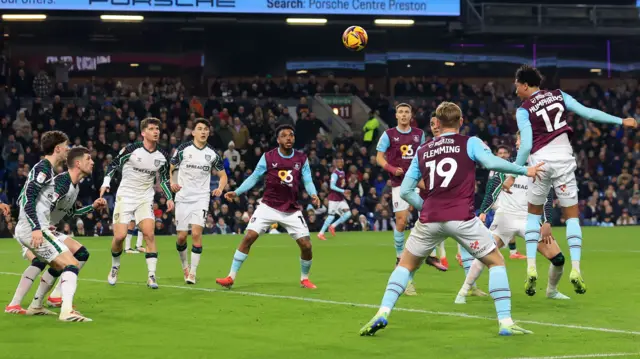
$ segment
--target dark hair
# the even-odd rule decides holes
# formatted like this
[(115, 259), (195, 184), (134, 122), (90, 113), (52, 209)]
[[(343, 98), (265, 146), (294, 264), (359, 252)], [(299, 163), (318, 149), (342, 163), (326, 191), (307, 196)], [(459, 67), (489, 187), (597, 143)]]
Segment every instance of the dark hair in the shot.
[(543, 78), (542, 74), (535, 68), (529, 65), (524, 64), (516, 72), (516, 81), (521, 84), (526, 84), (531, 87), (540, 87), (542, 82)]
[(437, 117), (436, 112), (437, 111), (432, 111), (430, 117), (431, 118)]
[(292, 125), (286, 124), (285, 124), (278, 126), (276, 129), (276, 137), (278, 137), (281, 131), (287, 129), (291, 130), (294, 134), (295, 136), (295, 129)]
[(194, 129), (199, 124), (203, 124), (208, 128), (210, 128), (211, 124), (210, 124), (209, 120), (208, 120), (204, 118), (197, 118), (195, 121), (194, 125)]
[(90, 154), (90, 150), (85, 147), (81, 146), (77, 147), (75, 147), (69, 150), (67, 158), (67, 167), (70, 168), (74, 168), (75, 166), (75, 161), (82, 158), (86, 154)]
[(45, 155), (51, 155), (54, 153), (56, 146), (57, 146), (69, 141), (68, 136), (64, 132), (58, 131), (48, 131), (42, 135), (41, 142), (42, 151), (43, 151)]
[(155, 125), (159, 127), (160, 127), (161, 123), (161, 122), (158, 118), (152, 117), (147, 117), (149, 118), (145, 118), (141, 123), (140, 129), (143, 131), (150, 125)]
[(511, 150), (509, 146), (503, 145), (499, 145), (497, 149), (499, 151), (501, 149), (503, 149), (510, 153), (511, 153)]

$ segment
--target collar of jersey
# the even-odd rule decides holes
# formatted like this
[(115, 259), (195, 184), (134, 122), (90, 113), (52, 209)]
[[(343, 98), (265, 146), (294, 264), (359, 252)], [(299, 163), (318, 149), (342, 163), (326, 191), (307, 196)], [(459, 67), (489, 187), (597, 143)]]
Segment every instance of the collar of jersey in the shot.
[(411, 132), (412, 130), (411, 126), (410, 128), (409, 126), (409, 130), (405, 132), (401, 131), (399, 127), (400, 126), (396, 126), (397, 131), (403, 134), (407, 134)]
[(291, 155), (287, 156), (286, 156), (281, 153), (279, 147), (277, 150), (280, 157), (287, 159), (292, 158), (294, 154), (295, 149), (294, 151), (293, 149)]
[(200, 148), (196, 145), (195, 141), (192, 141), (193, 146), (197, 149), (200, 150), (205, 150), (203, 149), (207, 148), (207, 144), (205, 142), (205, 145), (201, 148)]
[(449, 136), (457, 134), (458, 133), (449, 132), (448, 133), (444, 133), (438, 136), (439, 137), (445, 136)]

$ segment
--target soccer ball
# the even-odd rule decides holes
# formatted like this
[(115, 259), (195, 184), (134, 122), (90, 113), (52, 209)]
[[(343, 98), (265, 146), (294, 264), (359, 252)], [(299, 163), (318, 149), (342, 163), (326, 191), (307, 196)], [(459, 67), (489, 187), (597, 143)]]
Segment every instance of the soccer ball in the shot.
[(349, 26), (344, 32), (342, 36), (342, 41), (344, 46), (348, 49), (352, 51), (359, 51), (363, 50), (366, 46), (368, 42), (368, 35), (366, 31), (362, 27), (358, 26)]

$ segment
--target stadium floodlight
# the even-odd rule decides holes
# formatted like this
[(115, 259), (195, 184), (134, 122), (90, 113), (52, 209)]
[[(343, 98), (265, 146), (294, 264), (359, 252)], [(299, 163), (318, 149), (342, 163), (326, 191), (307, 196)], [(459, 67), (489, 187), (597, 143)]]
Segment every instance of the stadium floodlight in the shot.
[(374, 21), (375, 25), (382, 26), (411, 26), (415, 24), (415, 21), (411, 19), (375, 19)]
[(600, 73), (603, 71), (600, 69), (592, 68), (594, 69), (590, 69), (590, 72), (593, 73)]
[(100, 17), (102, 21), (113, 22), (140, 22), (144, 20), (144, 17), (140, 15), (101, 15)]
[(444, 65), (447, 66), (451, 67), (455, 66), (455, 63), (453, 62), (445, 62)]
[(292, 25), (324, 25), (329, 21), (325, 18), (287, 18), (286, 20), (287, 24)]
[(46, 19), (48, 15), (42, 14), (3, 14), (2, 16), (2, 20), (5, 21), (42, 21)]

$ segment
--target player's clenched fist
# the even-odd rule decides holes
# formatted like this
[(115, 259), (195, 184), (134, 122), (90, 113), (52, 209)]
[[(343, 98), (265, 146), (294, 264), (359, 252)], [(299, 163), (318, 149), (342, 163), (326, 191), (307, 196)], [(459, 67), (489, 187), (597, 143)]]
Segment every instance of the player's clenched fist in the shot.
[(179, 192), (181, 190), (182, 186), (178, 185), (180, 184), (171, 184), (171, 190), (175, 193)]
[(107, 201), (103, 198), (99, 198), (94, 201), (93, 205), (92, 205), (94, 209), (103, 209), (107, 207)]

